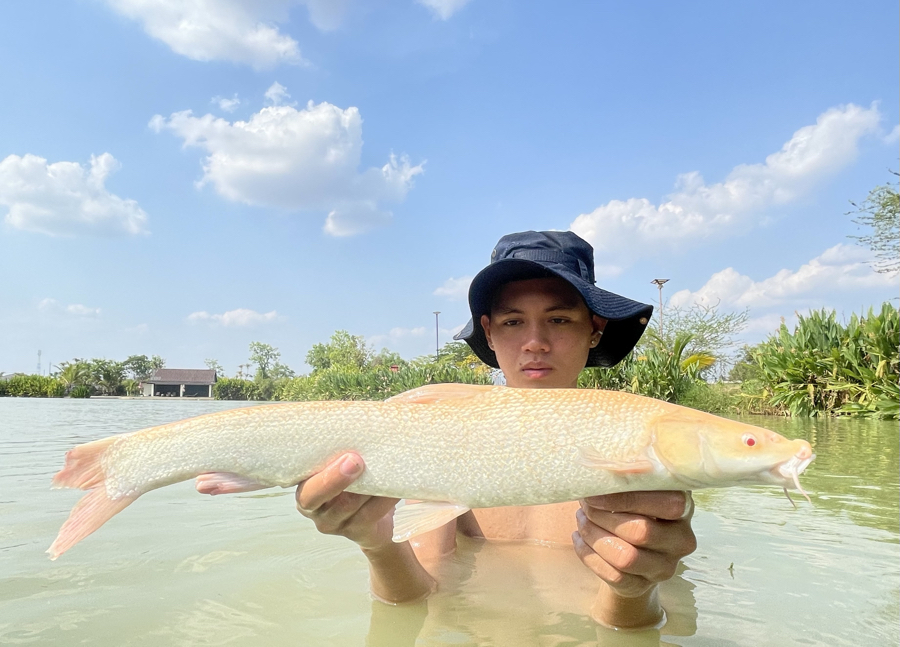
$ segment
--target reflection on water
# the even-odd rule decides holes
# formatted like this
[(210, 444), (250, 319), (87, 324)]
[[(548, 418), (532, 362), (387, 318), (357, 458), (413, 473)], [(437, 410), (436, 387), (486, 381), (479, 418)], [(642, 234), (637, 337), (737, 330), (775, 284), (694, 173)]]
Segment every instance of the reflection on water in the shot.
[(199, 497), (187, 483), (151, 492), (55, 563), (43, 554), (80, 493), (48, 490), (51, 475), (60, 468), (64, 452), (76, 443), (246, 403), (0, 399), (0, 644), (129, 646), (266, 645), (270, 647), (320, 645), (416, 646), (447, 645), (633, 646), (662, 645), (896, 645), (900, 639), (898, 424), (871, 421), (750, 419), (790, 437), (807, 437), (818, 456), (800, 480), (812, 496), (813, 506), (800, 499), (796, 510), (776, 488), (739, 488), (695, 492), (698, 551), (684, 560), (679, 574), (660, 589), (668, 621), (661, 630), (622, 634), (596, 626), (588, 615), (597, 585), (569, 548), (463, 540), (458, 554), (444, 566), (450, 584), (426, 602), (395, 608), (370, 600), (365, 560), (348, 541), (322, 536), (295, 512), (289, 493), (275, 490), (237, 496)]

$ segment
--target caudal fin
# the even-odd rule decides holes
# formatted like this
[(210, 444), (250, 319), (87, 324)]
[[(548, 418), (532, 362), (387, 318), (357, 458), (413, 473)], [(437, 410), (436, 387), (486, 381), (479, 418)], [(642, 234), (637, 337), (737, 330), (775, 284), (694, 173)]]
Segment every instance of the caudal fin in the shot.
[(111, 518), (136, 500), (138, 496), (123, 496), (114, 500), (108, 497), (104, 488), (100, 487), (92, 490), (79, 501), (75, 506), (47, 552), (52, 560), (56, 559), (70, 548), (96, 530)]
[(111, 499), (107, 494), (105, 486), (105, 476), (101, 459), (108, 447), (119, 438), (115, 436), (77, 446), (67, 453), (64, 468), (54, 476), (52, 482), (54, 488), (74, 488), (90, 490), (75, 506), (47, 552), (53, 560), (97, 529), (112, 517), (137, 499), (139, 495), (127, 496)]

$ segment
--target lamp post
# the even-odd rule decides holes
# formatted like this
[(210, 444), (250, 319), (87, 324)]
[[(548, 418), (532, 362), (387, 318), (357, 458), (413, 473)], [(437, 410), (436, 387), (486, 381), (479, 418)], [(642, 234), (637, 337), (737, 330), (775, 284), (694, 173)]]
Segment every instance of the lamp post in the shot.
[(436, 335), (436, 362), (439, 361), (439, 317), (440, 311), (434, 311), (433, 314), (435, 315)]
[(651, 281), (651, 283), (657, 285), (659, 290), (659, 319), (660, 337), (664, 336), (663, 335), (663, 316), (662, 293), (663, 285), (670, 280), (668, 279), (660, 279), (658, 278)]

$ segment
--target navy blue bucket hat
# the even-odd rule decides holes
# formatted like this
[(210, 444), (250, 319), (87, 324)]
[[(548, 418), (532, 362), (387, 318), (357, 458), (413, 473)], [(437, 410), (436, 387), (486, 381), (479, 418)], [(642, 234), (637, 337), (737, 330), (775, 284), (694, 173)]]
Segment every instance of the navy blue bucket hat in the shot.
[(490, 264), (475, 276), (470, 286), (468, 296), (472, 319), (453, 339), (466, 341), (478, 357), (491, 367), (499, 368), (495, 352), (489, 348), (480, 320), (482, 315), (490, 313), (491, 302), (497, 289), (505, 283), (536, 278), (558, 277), (570, 283), (582, 296), (589, 310), (608, 321), (598, 345), (590, 350), (586, 366), (613, 366), (625, 357), (633, 348), (645, 330), (653, 310), (652, 306), (634, 301), (599, 288), (595, 285), (593, 247), (573, 232), (548, 231), (544, 232), (528, 231), (503, 236), (492, 252)]

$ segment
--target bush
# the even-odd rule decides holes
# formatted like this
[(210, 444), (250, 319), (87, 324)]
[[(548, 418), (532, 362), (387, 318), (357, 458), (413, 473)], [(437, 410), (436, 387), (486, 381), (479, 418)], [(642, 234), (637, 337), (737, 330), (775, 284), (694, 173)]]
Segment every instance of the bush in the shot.
[(625, 391), (680, 404), (688, 391), (701, 381), (700, 373), (714, 363), (715, 358), (706, 352), (698, 351), (684, 357), (693, 339), (689, 333), (679, 332), (672, 338), (670, 346), (668, 340), (661, 338), (652, 330), (646, 333), (647, 340), (629, 354), (622, 362), (611, 368), (593, 368), (584, 370), (579, 378), (579, 386), (583, 388), (596, 388)]
[(853, 315), (845, 327), (837, 320), (835, 312), (822, 309), (801, 317), (792, 333), (783, 323), (778, 332), (752, 350), (752, 354), (762, 373), (760, 396), (778, 412), (795, 416), (813, 416), (823, 414), (844, 414), (896, 419), (900, 410), (900, 387), (898, 383), (898, 347), (900, 343), (900, 320), (897, 309), (886, 301), (877, 313), (871, 308), (866, 316)]
[(720, 382), (712, 383), (699, 381), (692, 384), (681, 397), (679, 404), (684, 406), (719, 415), (740, 413), (745, 412), (743, 408), (743, 401), (740, 394), (740, 386), (735, 384), (728, 384)]
[(90, 398), (92, 393), (90, 387), (83, 385), (76, 386), (70, 391), (69, 396), (71, 398)]
[(346, 367), (335, 367), (314, 371), (311, 375), (291, 379), (284, 382), (275, 394), (277, 399), (300, 401), (329, 400), (383, 400), (408, 390), (428, 384), (445, 383), (491, 384), (490, 376), (482, 371), (434, 363), (427, 365), (405, 366), (394, 372), (387, 366), (378, 366), (362, 371), (351, 370)]
[(12, 397), (62, 397), (65, 393), (65, 388), (64, 384), (55, 378), (47, 376), (35, 375), (18, 375), (1, 383), (4, 385), (4, 392), (0, 392), (0, 394)]
[(257, 386), (253, 381), (234, 378), (219, 377), (213, 388), (213, 394), (215, 399), (220, 400), (261, 400), (260, 392)]

